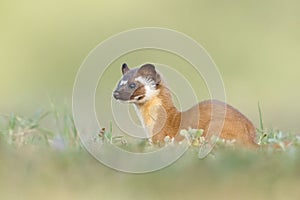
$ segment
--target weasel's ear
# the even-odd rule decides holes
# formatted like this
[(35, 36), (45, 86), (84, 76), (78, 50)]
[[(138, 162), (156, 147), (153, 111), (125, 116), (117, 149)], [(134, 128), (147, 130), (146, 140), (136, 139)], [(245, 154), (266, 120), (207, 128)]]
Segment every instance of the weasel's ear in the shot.
[(130, 70), (126, 63), (123, 63), (122, 67), (121, 70), (122, 68), (122, 73), (123, 75)]
[(153, 79), (156, 83), (159, 83), (161, 79), (160, 80), (160, 75), (156, 72), (155, 67), (155, 66), (151, 64), (145, 64), (138, 69), (138, 73), (145, 77), (149, 77)]

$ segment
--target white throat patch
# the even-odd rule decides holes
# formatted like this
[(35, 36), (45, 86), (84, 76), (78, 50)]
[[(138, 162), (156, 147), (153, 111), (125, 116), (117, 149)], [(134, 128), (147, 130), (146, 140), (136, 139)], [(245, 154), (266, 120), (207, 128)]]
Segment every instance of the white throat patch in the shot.
[(135, 81), (139, 81), (140, 83), (144, 85), (145, 91), (145, 98), (142, 100), (145, 101), (152, 99), (154, 96), (158, 95), (159, 91), (159, 90), (156, 89), (156, 84), (154, 80), (147, 77), (146, 78), (144, 77), (138, 76), (140, 77), (135, 78)]

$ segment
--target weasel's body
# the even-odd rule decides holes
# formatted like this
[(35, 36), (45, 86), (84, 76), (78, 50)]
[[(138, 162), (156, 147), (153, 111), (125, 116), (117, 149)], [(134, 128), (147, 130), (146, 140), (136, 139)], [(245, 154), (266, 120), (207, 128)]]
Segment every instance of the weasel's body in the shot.
[(256, 147), (255, 139), (256, 135), (256, 130), (252, 123), (242, 114), (234, 108), (222, 102), (214, 100), (210, 100), (204, 101), (183, 112), (178, 111), (173, 103), (171, 94), (169, 90), (159, 74), (156, 71), (154, 66), (150, 64), (146, 64), (139, 68), (129, 69), (125, 63), (122, 67), (123, 77), (114, 93), (114, 97), (117, 99), (134, 103), (138, 110), (144, 125), (148, 132), (152, 137), (152, 141), (155, 143), (163, 143), (166, 136), (174, 137), (177, 140), (181, 140), (184, 138), (179, 135), (180, 130), (191, 128), (204, 130), (204, 136), (220, 133), (219, 137), (226, 139), (232, 139), (236, 140), (237, 144), (250, 147)]

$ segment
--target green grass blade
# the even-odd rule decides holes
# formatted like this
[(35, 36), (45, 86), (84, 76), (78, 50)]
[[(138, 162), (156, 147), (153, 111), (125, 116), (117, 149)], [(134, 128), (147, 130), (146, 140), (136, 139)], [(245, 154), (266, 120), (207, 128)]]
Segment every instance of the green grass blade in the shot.
[(258, 102), (259, 117), (260, 123), (260, 130), (263, 134), (264, 131), (264, 128), (262, 114), (260, 103)]

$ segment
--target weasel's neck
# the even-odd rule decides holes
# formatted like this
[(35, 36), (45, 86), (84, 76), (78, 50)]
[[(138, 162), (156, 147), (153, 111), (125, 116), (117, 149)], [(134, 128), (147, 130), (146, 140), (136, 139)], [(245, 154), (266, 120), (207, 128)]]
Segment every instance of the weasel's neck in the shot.
[(176, 123), (173, 121), (178, 121), (179, 112), (174, 105), (171, 94), (168, 88), (163, 85), (159, 85), (157, 89), (160, 92), (150, 100), (142, 104), (136, 104), (137, 111), (142, 124), (148, 133), (150, 138), (156, 134), (166, 134), (167, 128), (176, 126)]

